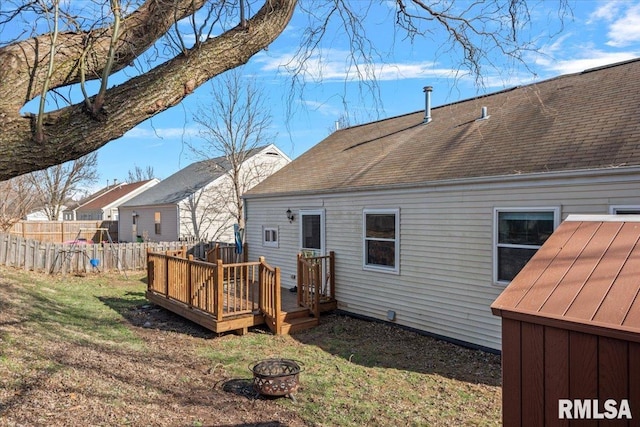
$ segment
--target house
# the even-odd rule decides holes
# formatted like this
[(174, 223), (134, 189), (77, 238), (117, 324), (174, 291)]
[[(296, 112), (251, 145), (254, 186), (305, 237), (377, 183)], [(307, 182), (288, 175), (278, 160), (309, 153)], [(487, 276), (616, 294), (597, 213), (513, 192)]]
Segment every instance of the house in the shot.
[[(147, 241), (212, 240), (234, 242), (233, 226), (237, 221), (236, 205), (234, 201), (233, 182), (230, 171), (231, 163), (223, 156), (194, 163), (175, 173), (155, 186), (120, 206), (119, 236), (121, 241)], [(241, 189), (249, 189), (271, 174), (290, 162), (290, 158), (272, 144), (247, 151), (237, 176)]]
[(118, 221), (118, 207), (127, 201), (159, 183), (159, 179), (153, 177), (153, 179), (130, 183), (122, 183), (109, 186), (90, 196), (80, 203), (73, 211), (75, 216), (74, 220), (105, 220)]
[[(26, 215), (25, 219), (28, 221), (46, 221), (50, 220), (44, 207), (37, 209), (32, 211)], [(61, 206), (61, 210), (57, 220), (60, 221), (64, 220), (63, 214), (67, 209), (65, 205)]]
[[(503, 376), (503, 426), (535, 425), (542, 426), (568, 424), (565, 420), (575, 418), (630, 419), (640, 412), (640, 282), (640, 215), (571, 215), (554, 232), (491, 306), (493, 313), (502, 317), (503, 343), (502, 354)], [(596, 407), (600, 416), (593, 413)]]
[[(491, 313), (490, 305), (555, 229), (569, 214), (640, 213), (640, 59), (593, 69), (379, 121), (338, 130), (245, 194), (246, 234), (250, 259), (264, 254), (272, 265), (281, 266), (283, 287), (296, 285), (296, 254), (302, 251), (319, 254), (335, 251), (335, 293), (339, 309), (357, 316), (391, 322), (466, 345), (497, 351), (501, 349), (501, 321)], [(426, 106), (430, 106), (430, 88), (425, 88)]]

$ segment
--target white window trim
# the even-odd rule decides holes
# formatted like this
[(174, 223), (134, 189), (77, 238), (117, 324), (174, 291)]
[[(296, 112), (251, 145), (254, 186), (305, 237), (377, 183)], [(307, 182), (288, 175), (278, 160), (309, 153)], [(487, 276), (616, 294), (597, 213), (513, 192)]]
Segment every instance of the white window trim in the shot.
[[(276, 227), (268, 226), (263, 226), (262, 229), (262, 246), (267, 247), (278, 248), (279, 246), (279, 229), (276, 225)], [(269, 232), (267, 231), (274, 232), (275, 232), (276, 240), (274, 241), (267, 241), (266, 238), (266, 232)]]
[[(363, 210), (362, 219), (362, 266), (363, 270), (380, 272), (394, 274), (400, 274), (400, 208), (390, 209), (373, 209), (367, 208)], [(395, 214), (395, 230), (396, 234), (395, 241), (395, 246), (394, 250), (395, 254), (394, 267), (388, 267), (376, 265), (371, 265), (367, 264), (366, 235), (366, 218), (368, 214)]]
[[(554, 231), (560, 225), (560, 207), (495, 207), (493, 214), (493, 276), (493, 284), (504, 287), (510, 283), (510, 281), (498, 280), (498, 233), (499, 229), (498, 216), (499, 212), (546, 212), (553, 211), (554, 223), (553, 227)], [(512, 244), (508, 247), (528, 249), (534, 247), (531, 245), (514, 245)]]
[(299, 244), (300, 250), (304, 250), (308, 249), (303, 246), (303, 225), (302, 216), (307, 215), (320, 215), (320, 242), (321, 248), (317, 256), (326, 256), (325, 223), (325, 209), (299, 209), (296, 220), (299, 222)]
[(618, 210), (635, 210), (640, 211), (640, 205), (610, 205), (609, 208), (609, 214), (614, 215), (616, 215)]

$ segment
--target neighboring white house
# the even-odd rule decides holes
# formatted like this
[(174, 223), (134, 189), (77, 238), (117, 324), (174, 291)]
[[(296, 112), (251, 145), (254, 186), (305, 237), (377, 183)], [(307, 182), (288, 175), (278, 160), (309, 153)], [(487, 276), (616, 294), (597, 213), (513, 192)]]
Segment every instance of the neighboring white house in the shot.
[(73, 211), (67, 210), (65, 213), (73, 212), (74, 220), (103, 220), (118, 221), (118, 207), (129, 200), (161, 182), (156, 178), (151, 179), (132, 183), (122, 183), (109, 186), (90, 196), (80, 203)]
[[(230, 173), (230, 163), (224, 156), (194, 163), (168, 177), (152, 188), (120, 206), (119, 237), (121, 241), (149, 240), (154, 241), (203, 240), (234, 241), (233, 227), (236, 222), (236, 205), (233, 201), (232, 181)], [(250, 150), (239, 171), (239, 185), (245, 190), (252, 187), (290, 162), (290, 158), (274, 145), (270, 144)]]
[[(49, 219), (47, 214), (45, 210), (43, 208), (33, 211), (26, 215), (26, 220), (29, 221), (48, 221)], [(63, 217), (63, 213), (67, 208), (63, 205), (60, 210), (60, 213), (57, 220), (61, 222), (64, 218)]]
[(491, 313), (490, 305), (559, 224), (569, 214), (640, 213), (640, 59), (589, 70), (409, 114), (339, 130), (245, 194), (246, 235), (251, 260), (263, 255), (271, 265), (281, 267), (283, 285), (291, 287), (296, 283), (296, 254), (305, 249), (321, 254), (334, 250), (337, 308), (351, 314), (391, 322), (468, 345), (497, 350), (501, 349), (501, 321)]

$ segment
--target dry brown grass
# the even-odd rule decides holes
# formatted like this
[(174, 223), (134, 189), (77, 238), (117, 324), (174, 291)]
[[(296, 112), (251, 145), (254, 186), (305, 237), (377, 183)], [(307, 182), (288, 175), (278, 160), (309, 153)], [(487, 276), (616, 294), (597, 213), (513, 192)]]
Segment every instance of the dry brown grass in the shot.
[[(121, 276), (53, 277), (0, 269), (0, 425), (84, 425), (225, 426), (444, 425), (498, 425), (500, 421), (500, 363), (498, 355), (469, 350), (384, 324), (364, 321), (336, 315), (324, 316), (320, 327), (290, 336), (274, 336), (259, 328), (244, 336), (227, 335), (219, 337), (164, 310), (147, 304), (142, 296), (145, 286), (140, 277), (127, 280)], [(304, 364), (297, 400), (260, 398), (252, 391), (249, 363), (267, 357), (289, 357)]]

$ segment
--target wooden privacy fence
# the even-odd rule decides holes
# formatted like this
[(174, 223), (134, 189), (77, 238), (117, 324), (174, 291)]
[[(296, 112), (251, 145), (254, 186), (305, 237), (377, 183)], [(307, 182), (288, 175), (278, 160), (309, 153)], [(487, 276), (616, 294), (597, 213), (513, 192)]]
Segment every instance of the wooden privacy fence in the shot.
[[(182, 251), (205, 258), (208, 246), (200, 243), (196, 244), (186, 245), (182, 242), (164, 242), (76, 244), (68, 244), (43, 242), (14, 235), (0, 233), (0, 265), (8, 266), (40, 272), (83, 273), (94, 271), (137, 271), (147, 269), (147, 251), (151, 250), (155, 252), (176, 251)], [(226, 247), (224, 244), (219, 246)]]
[[(147, 256), (148, 264), (148, 285), (147, 298), (216, 331), (228, 329), (220, 324), (227, 320), (237, 321), (242, 317), (252, 317), (257, 310), (273, 320), (267, 324), (276, 327), (276, 334), (280, 323), (280, 270), (267, 265), (263, 258), (256, 262), (249, 262), (226, 264), (220, 258), (213, 263), (196, 260), (192, 257), (184, 258), (168, 254), (148, 252)], [(203, 316), (210, 316), (213, 324), (206, 320), (197, 318), (198, 312)], [(241, 324), (237, 323), (230, 329)], [(177, 303), (182, 306), (171, 305)]]
[[(95, 242), (108, 241), (109, 236), (113, 242), (118, 242), (118, 221), (95, 220), (93, 221), (21, 221), (13, 225), (9, 232), (10, 234), (19, 236), (26, 239), (34, 239), (42, 242), (57, 243), (61, 243), (79, 238), (90, 240)], [(106, 231), (101, 232), (95, 229), (108, 229), (108, 237)]]

